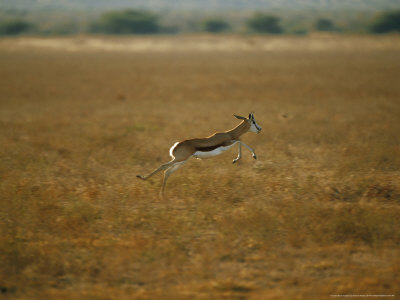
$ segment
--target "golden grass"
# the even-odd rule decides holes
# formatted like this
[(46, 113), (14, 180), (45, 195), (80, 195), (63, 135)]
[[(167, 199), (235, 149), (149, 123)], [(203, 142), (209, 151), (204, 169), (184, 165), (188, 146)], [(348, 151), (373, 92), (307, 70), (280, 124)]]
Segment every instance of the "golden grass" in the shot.
[[(389, 36), (390, 43), (371, 37), (337, 37), (328, 45), (348, 45), (328, 48), (316, 37), (272, 39), (290, 47), (266, 49), (258, 46), (270, 42), (269, 38), (257, 38), (251, 49), (228, 50), (208, 48), (174, 51), (173, 47), (149, 53), (132, 49), (77, 48), (73, 51), (55, 47), (20, 46), (21, 39), (2, 40), (0, 54), (0, 223), (0, 279), (1, 297), (24, 299), (329, 299), (331, 294), (400, 294), (400, 230), (400, 89), (399, 36)], [(165, 201), (158, 198), (161, 174), (146, 182), (136, 180), (135, 175), (148, 172), (169, 159), (168, 148), (176, 141), (231, 128), (238, 123), (232, 114), (245, 114), (254, 110), (256, 119), (263, 128), (261, 135), (248, 134), (242, 138), (257, 151), (257, 161), (244, 149), (242, 161), (233, 166), (234, 150), (209, 160), (192, 160), (170, 177)], [(321, 50), (295, 46), (319, 43)], [(166, 39), (161, 37), (150, 39), (153, 44)], [(371, 47), (360, 48), (359, 39)], [(240, 43), (249, 43), (246, 39), (235, 38)], [(126, 39), (127, 44), (139, 41)]]

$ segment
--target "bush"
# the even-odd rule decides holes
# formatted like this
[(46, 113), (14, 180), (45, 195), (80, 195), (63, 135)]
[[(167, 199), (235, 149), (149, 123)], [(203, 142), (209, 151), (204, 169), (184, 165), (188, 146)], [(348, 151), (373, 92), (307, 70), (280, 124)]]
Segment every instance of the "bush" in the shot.
[(280, 18), (275, 16), (258, 13), (258, 14), (254, 15), (252, 18), (247, 21), (247, 25), (250, 30), (254, 32), (260, 33), (273, 34), (279, 34), (283, 33), (283, 30), (279, 23), (280, 23)]
[(149, 12), (133, 10), (125, 10), (123, 11), (115, 11), (106, 13), (101, 16), (100, 20), (93, 25), (91, 29), (95, 32), (100, 32), (114, 34), (152, 34), (160, 32), (160, 27), (158, 24), (157, 16)]
[(373, 23), (370, 28), (370, 31), (374, 33), (380, 33), (395, 32), (395, 31), (399, 32), (400, 30), (400, 10), (389, 12), (388, 12), (381, 15), (377, 17), (377, 18)]
[(13, 20), (11, 21), (5, 22), (0, 24), (0, 35), (16, 35), (20, 34), (25, 33), (33, 29), (34, 26), (30, 23), (22, 20)]
[(209, 32), (215, 33), (219, 33), (225, 31), (229, 29), (229, 24), (223, 20), (217, 19), (211, 19), (204, 21), (202, 26), (204, 31)]
[(314, 25), (314, 28), (319, 31), (335, 31), (335, 27), (334, 23), (330, 20), (325, 18), (321, 18), (317, 20)]

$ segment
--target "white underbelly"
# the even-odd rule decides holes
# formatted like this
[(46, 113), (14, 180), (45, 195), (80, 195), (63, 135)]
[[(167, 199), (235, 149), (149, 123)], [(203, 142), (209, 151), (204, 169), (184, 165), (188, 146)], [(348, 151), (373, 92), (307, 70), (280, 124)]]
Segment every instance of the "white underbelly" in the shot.
[(228, 146), (222, 146), (215, 149), (211, 151), (197, 151), (192, 155), (196, 158), (206, 158), (215, 156), (219, 155), (232, 147), (232, 146), (237, 143), (234, 143)]

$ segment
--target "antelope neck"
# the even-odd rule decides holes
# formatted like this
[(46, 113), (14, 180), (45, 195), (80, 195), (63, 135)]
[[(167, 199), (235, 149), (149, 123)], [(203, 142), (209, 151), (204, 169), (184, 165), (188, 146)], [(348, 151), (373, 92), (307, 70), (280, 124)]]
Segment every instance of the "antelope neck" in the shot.
[(239, 125), (232, 129), (226, 132), (227, 133), (228, 133), (233, 137), (231, 138), (235, 140), (240, 139), (238, 138), (249, 130), (250, 124), (245, 120), (243, 120)]

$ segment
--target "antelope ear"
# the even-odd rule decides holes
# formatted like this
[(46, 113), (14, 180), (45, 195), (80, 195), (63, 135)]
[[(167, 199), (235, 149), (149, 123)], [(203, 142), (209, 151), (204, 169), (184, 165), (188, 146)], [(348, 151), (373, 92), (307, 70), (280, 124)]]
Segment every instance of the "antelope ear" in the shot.
[(253, 113), (250, 113), (248, 119), (251, 120), (253, 116)]
[(234, 116), (238, 119), (248, 120), (244, 117), (240, 116), (239, 116), (234, 114)]

